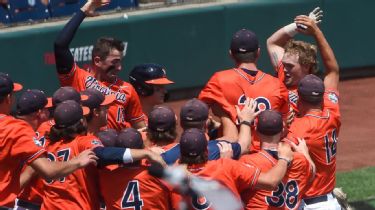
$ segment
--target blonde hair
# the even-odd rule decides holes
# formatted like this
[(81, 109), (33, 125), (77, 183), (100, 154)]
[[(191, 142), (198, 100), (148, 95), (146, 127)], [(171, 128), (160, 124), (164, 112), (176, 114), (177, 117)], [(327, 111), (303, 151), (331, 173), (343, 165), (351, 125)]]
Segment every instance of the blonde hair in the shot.
[(298, 60), (299, 64), (309, 66), (309, 73), (312, 74), (316, 74), (318, 70), (317, 52), (317, 48), (315, 45), (302, 41), (297, 41), (292, 39), (288, 41), (284, 47), (285, 53), (294, 54), (298, 55)]

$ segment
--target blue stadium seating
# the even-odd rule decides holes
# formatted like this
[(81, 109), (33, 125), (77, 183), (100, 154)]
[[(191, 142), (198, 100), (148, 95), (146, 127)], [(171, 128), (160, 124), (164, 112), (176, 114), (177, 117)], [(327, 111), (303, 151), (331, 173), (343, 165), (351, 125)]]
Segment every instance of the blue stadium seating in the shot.
[(49, 14), (48, 9), (46, 5), (42, 4), (40, 0), (13, 0), (9, 1), (9, 8), (12, 22), (22, 22), (32, 20), (40, 20), (47, 19), (49, 18)]
[(50, 0), (49, 8), (51, 16), (51, 17), (55, 17), (70, 16), (80, 9), (80, 7), (87, 1), (79, 0)]
[(0, 5), (0, 23), (5, 24), (9, 24), (11, 22), (9, 13), (7, 9)]

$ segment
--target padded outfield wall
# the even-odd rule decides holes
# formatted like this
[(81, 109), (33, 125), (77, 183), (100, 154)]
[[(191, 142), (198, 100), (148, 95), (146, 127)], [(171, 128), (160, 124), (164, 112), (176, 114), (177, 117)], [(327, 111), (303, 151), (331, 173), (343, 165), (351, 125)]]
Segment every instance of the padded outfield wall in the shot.
[[(261, 58), (258, 66), (266, 72), (272, 72), (265, 46), (266, 39), (278, 28), (291, 22), (295, 15), (307, 13), (315, 7), (319, 6), (324, 9), (324, 19), (321, 26), (333, 48), (340, 66), (344, 72), (348, 69), (360, 67), (375, 66), (375, 30), (373, 23), (372, 11), (375, 6), (375, 1), (371, 0), (263, 0), (250, 0), (245, 2), (213, 5), (195, 5), (191, 8), (184, 9), (178, 8), (167, 8), (161, 11), (151, 11), (144, 14), (137, 14), (129, 13), (129, 18), (118, 17), (87, 20), (82, 24), (71, 45), (71, 50), (80, 66), (90, 64), (92, 45), (99, 36), (113, 36), (122, 40), (126, 43), (126, 50), (123, 64), (124, 68), (120, 76), (127, 80), (129, 70), (136, 64), (147, 62), (156, 62), (166, 66), (169, 77), (177, 83), (171, 89), (182, 89), (203, 86), (213, 72), (222, 69), (230, 68), (233, 64), (228, 56), (229, 43), (233, 33), (242, 28), (247, 28), (256, 32), (259, 38), (261, 46)], [(0, 50), (1, 71), (10, 73), (14, 79), (21, 82), (28, 88), (40, 88), (51, 94), (58, 86), (54, 65), (53, 48), (53, 41), (66, 22), (62, 22), (55, 24), (41, 24), (27, 30), (5, 31), (0, 32)], [(295, 38), (313, 41), (309, 38), (299, 35)]]

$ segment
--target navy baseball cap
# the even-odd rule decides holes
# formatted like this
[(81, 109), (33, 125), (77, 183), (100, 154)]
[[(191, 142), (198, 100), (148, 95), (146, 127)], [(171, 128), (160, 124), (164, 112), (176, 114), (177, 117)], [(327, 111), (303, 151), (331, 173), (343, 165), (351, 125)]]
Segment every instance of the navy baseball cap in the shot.
[(116, 143), (116, 146), (124, 148), (139, 149), (143, 149), (144, 147), (144, 145), (142, 137), (139, 131), (133, 128), (127, 128), (122, 130), (121, 130), (118, 135)]
[(200, 100), (195, 98), (193, 98), (185, 103), (182, 107), (180, 113), (180, 119), (181, 121), (194, 122), (204, 121), (208, 119), (209, 109), (207, 105), (207, 104)]
[(283, 128), (283, 122), (281, 113), (278, 112), (273, 110), (263, 110), (259, 115), (257, 121), (257, 128), (256, 126), (257, 132), (267, 136), (271, 136), (277, 134), (281, 132)]
[(325, 89), (324, 83), (318, 76), (311, 74), (309, 74), (302, 78), (298, 85), (298, 89), (297, 89), (299, 97), (305, 101), (313, 103), (321, 102), (323, 100), (323, 96)]
[(43, 91), (35, 89), (29, 89), (25, 91), (24, 91), (18, 99), (16, 107), (16, 112), (18, 116), (27, 115), (33, 113), (44, 108), (48, 108), (52, 106), (52, 105), (48, 100), (46, 96)]
[(22, 85), (18, 83), (14, 83), (10, 76), (8, 74), (0, 72), (0, 99), (1, 99), (9, 94), (13, 92), (16, 92), (22, 90)]
[(118, 135), (117, 131), (114, 129), (106, 129), (106, 130), (98, 132), (96, 136), (101, 140), (102, 144), (106, 147), (114, 147), (116, 144), (116, 142)]
[(77, 103), (81, 103), (82, 100), (86, 100), (88, 97), (89, 96), (82, 95), (72, 87), (68, 86), (64, 86), (66, 87), (62, 87), (55, 91), (55, 92), (52, 97), (52, 102), (53, 106), (56, 106), (62, 102), (68, 100), (73, 100), (77, 102)]
[(242, 29), (238, 31), (233, 35), (230, 46), (230, 49), (232, 53), (242, 53), (253, 52), (257, 50), (259, 48), (259, 44), (258, 39), (255, 33), (249, 30), (245, 29)]
[(155, 106), (149, 114), (148, 119), (148, 128), (154, 131), (162, 132), (167, 131), (175, 127), (176, 125), (176, 116), (173, 110), (170, 108), (166, 106)]
[(90, 110), (86, 107), (82, 107), (80, 104), (73, 100), (66, 100), (68, 101), (64, 101), (57, 105), (57, 106), (54, 113), (54, 119), (56, 126), (60, 128), (64, 128), (73, 125), (83, 119), (83, 116), (88, 114)]
[(180, 141), (180, 151), (182, 156), (189, 157), (195, 157), (203, 153), (203, 152), (207, 151), (207, 141), (205, 133), (200, 129), (195, 128), (191, 128), (184, 131), (181, 136)]
[(87, 96), (87, 98), (86, 100), (82, 100), (82, 105), (85, 106), (89, 107), (91, 109), (98, 108), (101, 106), (105, 106), (111, 104), (115, 99), (115, 95), (111, 94), (112, 95), (106, 95), (106, 96), (99, 91), (95, 89), (87, 89), (81, 92), (81, 94), (85, 96)]

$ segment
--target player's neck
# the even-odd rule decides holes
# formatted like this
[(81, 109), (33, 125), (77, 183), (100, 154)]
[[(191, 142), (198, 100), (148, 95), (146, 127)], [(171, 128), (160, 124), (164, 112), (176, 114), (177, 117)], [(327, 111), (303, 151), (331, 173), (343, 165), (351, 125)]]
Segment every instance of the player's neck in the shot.
[(94, 123), (90, 122), (92, 123), (88, 123), (87, 134), (94, 135), (100, 131), (100, 126), (98, 126)]
[(144, 113), (144, 114), (148, 115), (156, 104), (149, 103), (148, 101), (143, 99), (142, 97), (141, 100), (142, 109)]
[(277, 151), (278, 149), (278, 144), (273, 142), (263, 142), (261, 143), (261, 147), (264, 151), (265, 150)]
[(237, 68), (242, 68), (253, 71), (257, 71), (258, 69), (255, 63), (241, 63), (237, 65)]

